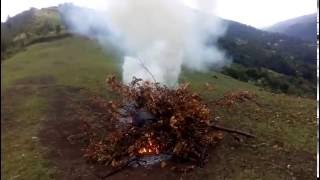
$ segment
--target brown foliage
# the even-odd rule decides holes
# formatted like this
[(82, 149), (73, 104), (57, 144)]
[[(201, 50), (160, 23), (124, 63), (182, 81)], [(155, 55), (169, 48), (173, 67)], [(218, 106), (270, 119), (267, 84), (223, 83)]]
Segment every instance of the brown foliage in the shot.
[[(196, 165), (202, 165), (205, 161), (208, 148), (221, 140), (223, 137), (222, 131), (212, 128), (212, 123), (211, 118), (213, 115), (208, 108), (202, 101), (199, 95), (192, 92), (186, 83), (174, 89), (171, 89), (157, 83), (146, 82), (135, 78), (129, 86), (117, 81), (113, 75), (107, 81), (109, 88), (120, 95), (120, 100), (116, 102), (108, 101), (96, 97), (92, 99), (88, 105), (95, 113), (97, 117), (95, 121), (85, 119), (84, 128), (88, 138), (88, 145), (85, 149), (85, 156), (89, 161), (97, 162), (116, 167), (120, 167), (131, 159), (148, 154), (160, 154), (158, 153), (170, 154), (179, 159), (188, 161)], [(156, 122), (145, 124), (142, 126), (135, 126), (131, 123), (120, 123), (123, 119), (131, 116), (139, 109), (144, 109), (151, 113), (156, 118)], [(227, 104), (233, 104), (230, 102), (251, 98), (246, 92), (239, 95), (229, 95)], [(134, 108), (127, 111), (126, 116), (119, 110), (125, 108), (129, 104), (133, 104)], [(219, 103), (226, 102), (221, 100)]]

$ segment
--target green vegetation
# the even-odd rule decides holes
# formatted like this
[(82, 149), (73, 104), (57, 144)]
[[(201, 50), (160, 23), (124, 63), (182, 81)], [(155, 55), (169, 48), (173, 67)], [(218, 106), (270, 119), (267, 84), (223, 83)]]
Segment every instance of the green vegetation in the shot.
[[(67, 109), (63, 109), (69, 115), (65, 117), (61, 111), (54, 113), (52, 108), (57, 105), (52, 104), (52, 98), (61, 98), (59, 91), (64, 91), (76, 101), (82, 101), (92, 95), (101, 95), (109, 97), (113, 93), (105, 91), (105, 79), (108, 74), (115, 74), (120, 78), (120, 61), (116, 61), (117, 58), (101, 49), (96, 42), (81, 37), (70, 37), (50, 42), (40, 43), (29, 46), (23, 51), (2, 62), (1, 69), (1, 84), (2, 108), (1, 121), (2, 129), (1, 140), (2, 144), (1, 149), (2, 154), (1, 166), (3, 179), (52, 179), (56, 173), (65, 173), (63, 177), (67, 177), (70, 172), (66, 170), (47, 155), (51, 152), (58, 152), (64, 149), (54, 149), (42, 143), (41, 132), (52, 130), (46, 125), (47, 121), (58, 121), (59, 119), (68, 118), (75, 113)], [(211, 100), (219, 98), (226, 92), (240, 90), (245, 90), (257, 94), (256, 102), (247, 102), (228, 109), (215, 109), (214, 113), (218, 121), (228, 126), (250, 131), (257, 135), (257, 139), (238, 143), (229, 136), (217, 147), (213, 150), (208, 164), (205, 168), (197, 170), (190, 174), (190, 179), (314, 179), (316, 170), (316, 101), (310, 99), (267, 92), (252, 84), (239, 81), (223, 74), (216, 72), (201, 73), (184, 70), (179, 81), (189, 81), (194, 90), (200, 92), (209, 105)], [(81, 176), (79, 164), (70, 161), (67, 168), (73, 168)], [(206, 82), (213, 86), (214, 91), (204, 91)], [(252, 77), (260, 75), (255, 71), (248, 71), (248, 76)], [(80, 88), (84, 90), (80, 91), (71, 90)]]
[[(280, 92), (299, 95), (305, 95), (315, 97), (316, 93), (316, 44), (312, 42), (309, 42), (279, 34), (265, 32), (239, 23), (230, 21), (226, 35), (218, 41), (220, 45), (228, 53), (237, 65), (242, 65), (241, 67), (237, 66), (225, 69), (224, 73), (242, 81), (252, 81), (257, 85), (270, 89), (275, 92)], [(275, 72), (280, 75), (275, 76)]]
[(260, 86), (269, 91), (277, 93), (283, 93), (305, 97), (314, 97), (315, 95), (316, 88), (313, 83), (301, 77), (294, 77), (286, 75), (264, 68), (246, 68), (241, 65), (234, 64), (230, 67), (224, 68), (223, 73), (228, 75), (234, 78), (245, 82), (249, 82), (258, 86)]
[(54, 36), (59, 36), (63, 33), (65, 33), (65, 27), (61, 23), (60, 16), (56, 7), (46, 8), (38, 10), (39, 9), (32, 8), (17, 15), (13, 17), (9, 17), (5, 23), (1, 23), (1, 60), (9, 57), (19, 51), (23, 50), (27, 45), (32, 44), (39, 39), (47, 38), (51, 38)]

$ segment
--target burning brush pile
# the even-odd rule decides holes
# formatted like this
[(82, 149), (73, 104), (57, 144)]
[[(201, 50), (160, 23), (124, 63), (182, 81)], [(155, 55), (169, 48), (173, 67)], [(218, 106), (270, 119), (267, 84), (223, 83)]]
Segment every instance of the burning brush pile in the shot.
[[(92, 162), (98, 162), (107, 165), (119, 168), (134, 164), (148, 164), (146, 157), (158, 157), (158, 160), (152, 159), (156, 162), (170, 159), (174, 159), (180, 162), (188, 162), (188, 167), (203, 166), (206, 160), (208, 149), (223, 139), (223, 131), (241, 134), (250, 137), (254, 137), (246, 133), (225, 128), (214, 125), (212, 118), (213, 116), (207, 106), (202, 101), (199, 95), (192, 92), (186, 84), (180, 86), (174, 89), (171, 89), (165, 86), (135, 78), (128, 86), (118, 81), (113, 76), (107, 79), (107, 82), (112, 91), (117, 92), (120, 96), (120, 100), (116, 102), (112, 101), (107, 101), (102, 98), (94, 98), (87, 106), (93, 109), (98, 117), (94, 120), (85, 120), (85, 132), (88, 139), (88, 144), (85, 150), (85, 157)], [(253, 98), (248, 94), (243, 93), (239, 96), (240, 100)], [(234, 93), (231, 101), (236, 101)]]

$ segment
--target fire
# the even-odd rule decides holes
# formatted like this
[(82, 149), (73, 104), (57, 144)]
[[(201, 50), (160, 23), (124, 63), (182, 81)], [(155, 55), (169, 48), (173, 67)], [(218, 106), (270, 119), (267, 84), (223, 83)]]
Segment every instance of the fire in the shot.
[(139, 154), (159, 154), (159, 145), (153, 143), (151, 139), (152, 138), (148, 138), (148, 144), (144, 147), (140, 148), (138, 151)]

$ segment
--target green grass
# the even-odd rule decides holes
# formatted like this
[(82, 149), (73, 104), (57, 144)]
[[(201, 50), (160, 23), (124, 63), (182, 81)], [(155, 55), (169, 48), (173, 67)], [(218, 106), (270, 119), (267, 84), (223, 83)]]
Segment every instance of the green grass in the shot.
[[(212, 109), (215, 116), (219, 116), (221, 122), (227, 126), (252, 131), (259, 138), (240, 144), (235, 144), (228, 140), (216, 149), (206, 168), (198, 171), (192, 177), (207, 179), (279, 179), (306, 178), (315, 177), (315, 173), (316, 141), (316, 101), (282, 94), (273, 94), (262, 90), (252, 84), (241, 82), (217, 72), (210, 72), (202, 73), (183, 70), (180, 78), (180, 82), (188, 81), (193, 89), (201, 94), (206, 102), (219, 98), (226, 92), (240, 90), (246, 90), (257, 94), (257, 101), (260, 105), (250, 102), (239, 104), (229, 109)], [(42, 124), (50, 106), (41, 86), (46, 85), (50, 90), (50, 86), (82, 87), (94, 94), (103, 95), (108, 95), (105, 90), (105, 79), (108, 74), (115, 74), (120, 77), (120, 61), (110, 54), (106, 52), (93, 41), (82, 38), (71, 37), (47, 43), (43, 43), (32, 45), (25, 50), (2, 62), (1, 68), (2, 102), (2, 116), (1, 123), (4, 127), (1, 135), (2, 149), (2, 158), (1, 162), (2, 176), (6, 179), (50, 179), (55, 170), (43, 154), (46, 150), (36, 139)], [(206, 82), (214, 85), (214, 91), (210, 92), (203, 91)]]
[[(13, 112), (8, 111), (3, 113), (13, 113), (11, 120), (15, 121), (12, 128), (4, 128), (1, 138), (1, 154), (2, 158), (1, 165), (3, 179), (48, 179), (53, 170), (48, 168), (49, 162), (43, 158), (41, 153), (42, 149), (39, 145), (37, 134), (40, 127), (39, 121), (43, 118), (42, 116), (47, 107), (46, 100), (35, 95), (28, 95), (23, 97), (19, 96), (15, 97), (13, 100), (20, 103), (13, 106), (15, 107), (10, 107)], [(2, 125), (7, 126), (5, 121)], [(8, 123), (13, 123), (13, 122), (6, 122)]]
[[(180, 81), (182, 82), (186, 81), (191, 83), (190, 85), (194, 90), (204, 92), (204, 95), (208, 96), (208, 98), (219, 95), (219, 96), (223, 94), (228, 91), (244, 90), (259, 91), (259, 88), (251, 84), (242, 82), (225, 75), (217, 72), (196, 72), (185, 70), (184, 70), (180, 76)], [(208, 83), (213, 86), (215, 90), (213, 94), (212, 92), (207, 93), (203, 90), (205, 83)]]
[(1, 83), (3, 87), (8, 87), (13, 84), (16, 80), (25, 78), (31, 76), (37, 76), (50, 75), (55, 77), (58, 84), (74, 86), (82, 85), (86, 85), (89, 87), (96, 87), (104, 83), (104, 80), (107, 74), (117, 73), (117, 68), (111, 56), (106, 56), (101, 48), (95, 43), (88, 40), (80, 39), (66, 38), (66, 39), (49, 43), (45, 43), (37, 44), (28, 48), (25, 52), (20, 53), (10, 59), (6, 60), (2, 65), (3, 70), (2, 73), (3, 78)]

